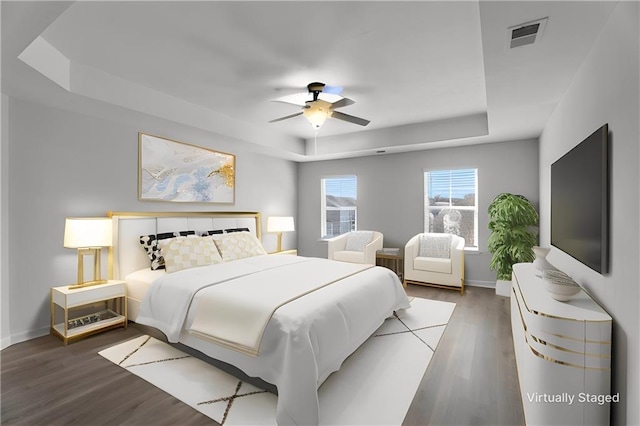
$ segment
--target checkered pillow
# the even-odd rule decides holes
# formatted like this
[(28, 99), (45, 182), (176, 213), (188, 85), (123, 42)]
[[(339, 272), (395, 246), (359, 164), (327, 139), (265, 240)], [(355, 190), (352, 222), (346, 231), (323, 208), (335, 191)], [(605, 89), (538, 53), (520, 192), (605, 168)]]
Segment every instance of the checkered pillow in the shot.
[(177, 237), (160, 241), (159, 244), (165, 263), (165, 267), (168, 273), (199, 266), (221, 263), (223, 261), (212, 238), (208, 237), (190, 236), (192, 237)]
[(267, 254), (260, 241), (249, 232), (232, 232), (213, 236), (215, 242), (225, 262), (249, 257)]
[(139, 242), (142, 245), (150, 260), (151, 264), (150, 263), (151, 270), (165, 269), (165, 262), (160, 249), (158, 242), (165, 239), (174, 238), (180, 236), (194, 235), (196, 231), (183, 231), (179, 232), (170, 232), (140, 236)]

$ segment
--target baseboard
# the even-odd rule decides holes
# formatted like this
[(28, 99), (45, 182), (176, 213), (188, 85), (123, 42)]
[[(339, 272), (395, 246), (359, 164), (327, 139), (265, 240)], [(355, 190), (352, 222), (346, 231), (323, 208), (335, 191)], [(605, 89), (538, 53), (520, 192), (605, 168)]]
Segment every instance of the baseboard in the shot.
[(0, 350), (4, 349), (12, 345), (16, 344), (33, 339), (47, 335), (50, 333), (50, 327), (47, 326), (39, 329), (33, 330), (28, 331), (2, 338), (0, 342)]
[(11, 338), (9, 337), (5, 337), (7, 338), (2, 338), (0, 341), (0, 351), (11, 345)]
[(495, 288), (495, 281), (488, 281), (490, 282), (485, 281), (469, 280), (465, 280), (465, 286), (469, 286), (487, 288)]

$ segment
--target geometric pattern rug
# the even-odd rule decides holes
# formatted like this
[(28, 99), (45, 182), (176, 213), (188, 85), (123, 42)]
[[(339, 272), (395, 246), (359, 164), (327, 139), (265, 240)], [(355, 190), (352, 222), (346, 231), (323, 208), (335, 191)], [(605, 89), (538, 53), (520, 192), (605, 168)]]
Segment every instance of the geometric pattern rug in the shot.
[[(399, 311), (396, 316), (390, 318), (359, 348), (343, 364), (340, 370), (329, 376), (319, 389), (320, 425), (394, 425), (401, 424), (455, 307), (455, 303), (413, 298), (411, 308)], [(277, 396), (254, 386), (150, 336), (141, 336), (98, 352), (103, 357), (147, 381), (223, 425), (276, 425), (275, 417)]]

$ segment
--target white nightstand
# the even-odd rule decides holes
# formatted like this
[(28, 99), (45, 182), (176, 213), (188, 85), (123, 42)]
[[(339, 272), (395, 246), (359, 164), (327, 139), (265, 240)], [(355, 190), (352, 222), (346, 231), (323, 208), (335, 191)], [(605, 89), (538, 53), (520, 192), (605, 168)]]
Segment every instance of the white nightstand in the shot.
[[(68, 286), (52, 287), (51, 292), (51, 334), (56, 335), (62, 339), (65, 345), (71, 340), (120, 326), (127, 327), (127, 306), (125, 281), (109, 280), (107, 283), (70, 290)], [(63, 320), (59, 318), (56, 311), (62, 311)]]

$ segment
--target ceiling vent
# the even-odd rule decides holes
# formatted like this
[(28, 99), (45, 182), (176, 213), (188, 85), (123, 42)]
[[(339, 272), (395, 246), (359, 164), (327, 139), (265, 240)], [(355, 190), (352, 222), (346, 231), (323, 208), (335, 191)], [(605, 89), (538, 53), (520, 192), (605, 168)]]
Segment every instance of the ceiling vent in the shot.
[(517, 47), (533, 44), (539, 41), (546, 25), (548, 18), (545, 17), (541, 19), (524, 23), (519, 25), (513, 26), (507, 29), (508, 42), (507, 44), (509, 50)]

